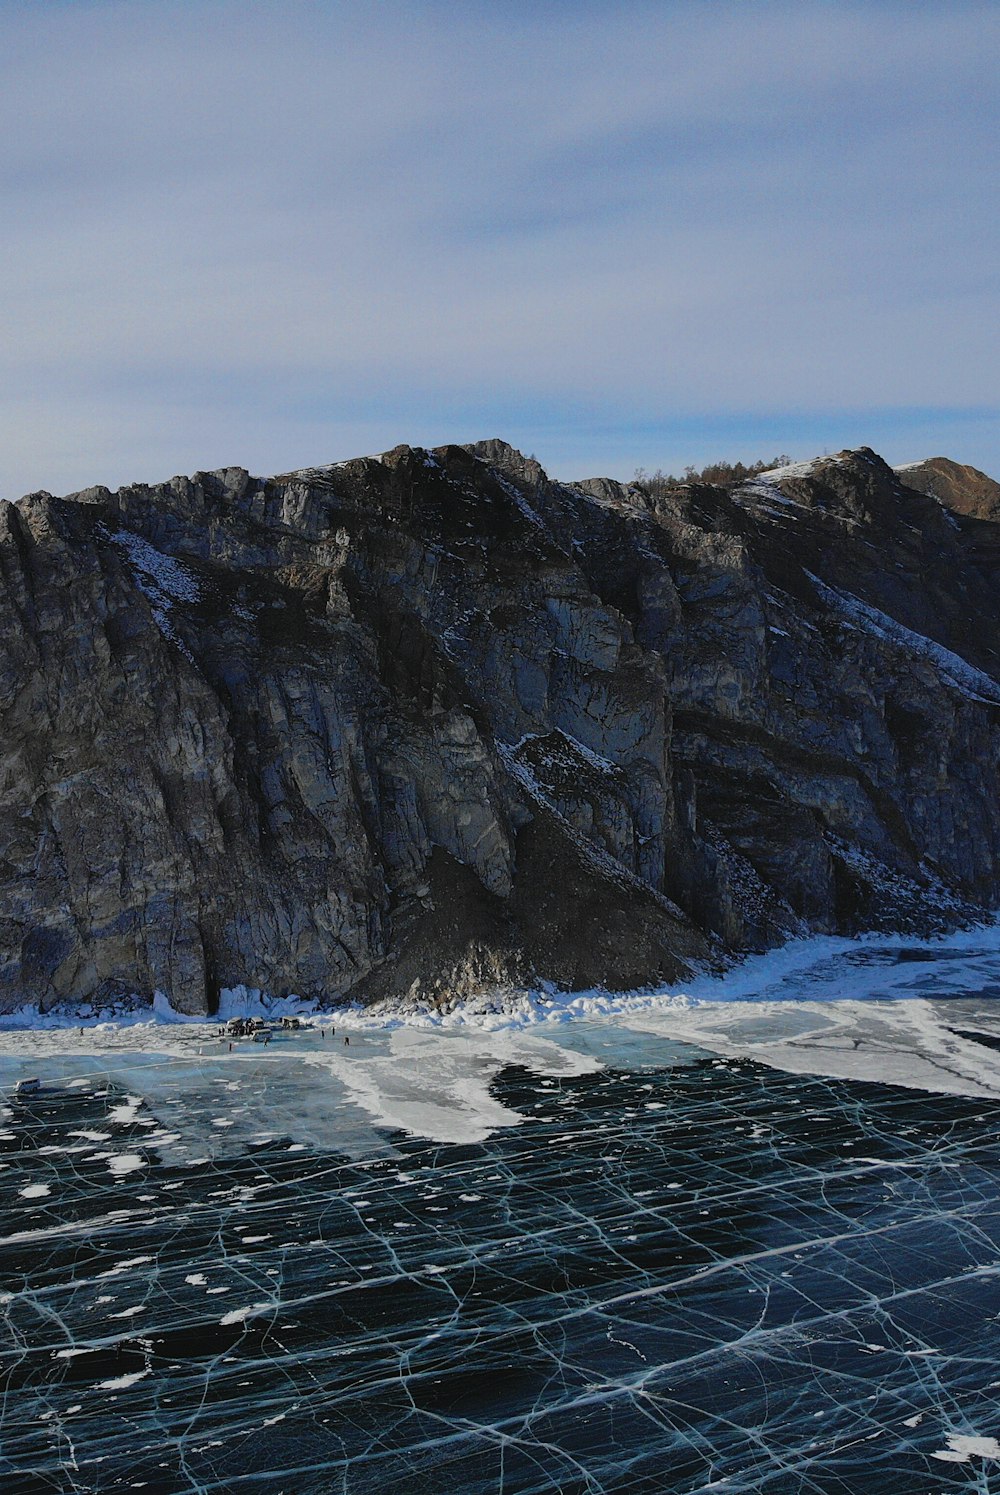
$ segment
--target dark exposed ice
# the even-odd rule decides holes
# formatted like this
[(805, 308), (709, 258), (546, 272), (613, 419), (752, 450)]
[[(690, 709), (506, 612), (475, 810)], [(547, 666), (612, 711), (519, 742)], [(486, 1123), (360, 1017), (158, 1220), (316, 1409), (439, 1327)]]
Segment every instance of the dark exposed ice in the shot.
[[(1000, 966), (988, 945), (954, 943), (926, 961), (905, 946), (841, 952), (842, 1001), (824, 953), (821, 1002), (803, 972), (779, 998), (772, 987), (746, 1003), (656, 1004), (527, 1030), (353, 1030), (349, 1050), (311, 1032), (230, 1054), (201, 1027), (1, 1035), (0, 1491), (18, 1492), (453, 1492), (457, 1495), (660, 1495), (664, 1492), (935, 1492), (1000, 1488), (1000, 1056), (988, 988)], [(848, 1052), (881, 1055), (891, 1078), (835, 1076)], [(877, 1003), (860, 996), (902, 969), (929, 986)], [(13, 1094), (17, 1078), (39, 1075), (40, 1090)]]

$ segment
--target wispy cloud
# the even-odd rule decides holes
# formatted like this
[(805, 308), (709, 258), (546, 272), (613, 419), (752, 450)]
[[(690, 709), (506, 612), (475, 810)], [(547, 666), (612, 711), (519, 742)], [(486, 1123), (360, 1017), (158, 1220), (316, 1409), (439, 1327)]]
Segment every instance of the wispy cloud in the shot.
[(265, 472), (391, 444), (506, 433), (566, 475), (791, 449), (798, 455), (837, 441), (879, 441), (894, 460), (943, 448), (999, 472), (995, 199), (1000, 11), (991, 4), (640, 4), (300, 3), (246, 4), (220, 0), (56, 4), (0, 5), (5, 270), (0, 288), (0, 380), (5, 394), (0, 493), (118, 481), (237, 461)]

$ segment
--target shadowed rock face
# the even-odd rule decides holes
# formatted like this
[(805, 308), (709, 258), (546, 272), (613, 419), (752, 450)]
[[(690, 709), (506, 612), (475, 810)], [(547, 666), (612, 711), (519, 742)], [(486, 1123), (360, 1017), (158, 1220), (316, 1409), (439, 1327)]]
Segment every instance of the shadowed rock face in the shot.
[(500, 441), (426, 451), (407, 449), (261, 481), (236, 468), (157, 485), (0, 505), (0, 1008), (164, 991), (185, 1012), (210, 1011), (220, 988), (242, 982), (276, 993), (367, 998), (413, 989), (459, 994), (523, 979), (626, 987), (673, 976), (712, 953), (761, 948), (794, 932), (886, 926), (932, 929), (996, 902), (1000, 851), (997, 525), (911, 489), (867, 449), (775, 472), (731, 490), (685, 487), (656, 502), (609, 480), (564, 486)]

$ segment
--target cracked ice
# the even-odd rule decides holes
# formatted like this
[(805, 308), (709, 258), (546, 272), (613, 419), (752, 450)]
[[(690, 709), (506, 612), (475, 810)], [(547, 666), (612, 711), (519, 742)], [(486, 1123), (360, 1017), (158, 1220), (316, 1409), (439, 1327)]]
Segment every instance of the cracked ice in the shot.
[[(228, 1054), (208, 1027), (0, 1035), (0, 1083), (37, 1072), (42, 1088), (6, 1096), (0, 1136), (0, 1323), (5, 1395), (0, 1406), (0, 1487), (5, 1491), (344, 1492), (451, 1489), (460, 1493), (746, 1491), (989, 1491), (1000, 1478), (996, 1321), (1000, 1313), (1000, 1059), (988, 992), (1000, 969), (988, 946), (956, 940), (938, 962), (882, 942), (866, 968), (860, 947), (831, 953), (763, 1001), (647, 1006), (518, 1032), (353, 1029), (350, 1049), (311, 1030)], [(896, 1000), (864, 1005), (859, 968), (873, 991), (890, 986)], [(869, 1070), (842, 1072), (859, 1052)]]

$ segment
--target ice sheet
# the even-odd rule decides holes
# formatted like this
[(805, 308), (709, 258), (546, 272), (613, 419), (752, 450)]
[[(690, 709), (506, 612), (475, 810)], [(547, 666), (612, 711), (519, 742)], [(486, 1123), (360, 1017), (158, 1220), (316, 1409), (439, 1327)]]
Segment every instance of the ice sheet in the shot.
[[(273, 1008), (261, 994), (240, 989), (226, 995), (226, 1011), (299, 1011), (301, 1031), (277, 1034), (268, 1046), (220, 1037), (219, 1024), (179, 1018), (162, 1005), (118, 1023), (70, 1024), (65, 1016), (48, 1016), (46, 1028), (0, 1026), (0, 1086), (71, 1063), (78, 1080), (112, 1072), (164, 1119), (157, 1139), (162, 1155), (221, 1157), (278, 1134), (309, 1146), (322, 1146), (334, 1133), (349, 1151), (379, 1149), (387, 1126), (447, 1143), (480, 1141), (494, 1129), (516, 1125), (522, 1117), (495, 1096), (495, 1078), (506, 1067), (519, 1064), (542, 1076), (579, 1074), (609, 1062), (633, 1069), (645, 1062), (688, 1062), (684, 1048), (755, 1060), (782, 1069), (973, 1096), (1000, 1094), (1000, 1006), (1000, 925), (993, 925), (923, 941), (890, 936), (806, 938), (749, 960), (722, 976), (702, 976), (681, 987), (630, 993), (511, 991), (443, 1010), (394, 1004), (322, 1014), (290, 998)], [(581, 1023), (602, 1029), (601, 1042), (581, 1043)], [(227, 1100), (223, 1115), (199, 1099), (210, 1092)], [(649, 1061), (641, 1053), (640, 1038), (660, 1041)]]
[[(240, 1153), (245, 1147), (280, 1135), (309, 1146), (326, 1146), (333, 1136), (349, 1151), (379, 1150), (384, 1144), (371, 1127), (398, 1129), (441, 1142), (468, 1143), (482, 1140), (497, 1128), (518, 1125), (522, 1116), (496, 1099), (490, 1087), (502, 1068), (519, 1064), (542, 1076), (573, 1076), (599, 1068), (600, 1059), (557, 1044), (546, 1034), (474, 1027), (436, 1032), (425, 1024), (382, 1027), (358, 1014), (339, 1017), (335, 1026), (317, 1021), (294, 1034), (277, 1034), (267, 1046), (220, 1037), (217, 1024), (134, 1023), (123, 1026), (0, 1031), (0, 1085), (10, 1085), (27, 1076), (65, 1076), (67, 1060), (77, 1080), (114, 1078), (131, 1092), (113, 1110), (109, 1119), (120, 1124), (135, 1120), (138, 1105), (146, 1103), (162, 1122), (148, 1137), (161, 1156), (216, 1158)], [(118, 1172), (134, 1171), (141, 1165), (128, 1150), (107, 1152), (109, 1167)]]
[[(357, 1030), (336, 1050), (307, 1035), (277, 1053), (199, 1056), (196, 1030), (163, 1028), (167, 1057), (138, 1052), (139, 1032), (96, 1056), (50, 1054), (41, 1089), (10, 1097), (0, 1144), (0, 1489), (14, 1491), (295, 1491), (297, 1495), (368, 1495), (374, 1490), (695, 1495), (712, 1488), (757, 1495), (987, 1491), (998, 1448), (996, 1326), (1000, 1308), (1000, 1206), (996, 1162), (999, 1102), (790, 1073), (704, 1052), (594, 1016), (527, 1031)], [(367, 1117), (338, 1075), (354, 1059), (369, 1067), (379, 1114), (410, 1105), (418, 1082), (446, 1108), (471, 1071), (507, 1120), (484, 1139), (455, 1144), (384, 1130), (381, 1150), (348, 1156), (341, 1143)], [(663, 1013), (759, 1018), (753, 1002), (676, 1004)], [(805, 1020), (796, 1000), (769, 1002), (778, 1040), (802, 1033)], [(237, 1140), (276, 1118), (312, 1140)], [(841, 1002), (814, 1002), (805, 1016), (835, 1015)], [(116, 1157), (144, 1159), (141, 1171), (110, 1168)], [(583, 1063), (556, 1041), (590, 1046)], [(433, 1133), (440, 1119), (404, 1116)], [(981, 998), (952, 1003), (969, 1014)]]

